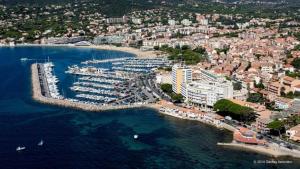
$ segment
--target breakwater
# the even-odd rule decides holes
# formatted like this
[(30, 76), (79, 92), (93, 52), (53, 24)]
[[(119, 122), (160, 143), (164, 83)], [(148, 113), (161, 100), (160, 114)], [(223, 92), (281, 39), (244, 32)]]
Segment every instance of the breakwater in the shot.
[(121, 105), (115, 105), (117, 106), (109, 105), (96, 105), (88, 104), (80, 102), (76, 102), (66, 99), (57, 99), (50, 97), (49, 98), (49, 94), (45, 94), (45, 91), (47, 83), (46, 83), (40, 80), (44, 78), (39, 77), (43, 74), (39, 71), (37, 63), (31, 65), (31, 73), (32, 91), (32, 95), (33, 99), (41, 103), (42, 103), (64, 107), (73, 108), (82, 110), (87, 111), (94, 111), (94, 112), (98, 111), (113, 110), (124, 109), (135, 108), (144, 107), (148, 107), (151, 105), (145, 104), (141, 104)]

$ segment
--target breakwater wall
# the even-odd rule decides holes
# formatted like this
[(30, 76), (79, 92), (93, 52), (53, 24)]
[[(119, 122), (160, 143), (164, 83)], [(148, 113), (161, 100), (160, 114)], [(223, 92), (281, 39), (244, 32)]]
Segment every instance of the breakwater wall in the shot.
[(44, 96), (42, 93), (42, 88), (39, 76), (38, 64), (32, 64), (31, 67), (31, 73), (32, 91), (32, 95), (33, 99), (41, 103), (53, 105), (55, 105), (68, 108), (72, 108), (87, 111), (91, 111), (93, 112), (110, 110), (127, 109), (134, 108), (147, 107), (151, 107), (151, 105), (144, 104), (124, 105), (113, 106), (111, 105), (95, 105), (87, 104), (79, 102), (74, 102), (69, 100), (63, 99), (56, 99), (49, 97)]

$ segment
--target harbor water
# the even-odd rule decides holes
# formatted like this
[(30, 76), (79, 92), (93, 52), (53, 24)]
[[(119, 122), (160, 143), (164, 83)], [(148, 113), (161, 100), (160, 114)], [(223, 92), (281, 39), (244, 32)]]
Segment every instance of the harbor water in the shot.
[[(217, 142), (231, 142), (232, 134), (227, 131), (217, 129), (199, 122), (182, 120), (160, 114), (154, 110), (144, 108), (93, 113), (41, 104), (31, 99), (30, 63), (43, 62), (49, 58), (55, 65), (54, 71), (59, 80), (58, 87), (63, 94), (69, 96), (75, 95), (70, 88), (74, 82), (73, 76), (65, 73), (68, 66), (81, 63), (92, 58), (100, 59), (111, 59), (125, 57), (134, 57), (131, 54), (113, 51), (104, 51), (91, 49), (64, 47), (2, 47), (0, 51), (0, 94), (0, 169), (100, 169), (131, 169), (135, 168), (146, 169), (178, 169), (182, 168), (191, 169), (225, 169), (276, 168), (295, 169), (300, 167), (300, 159), (282, 158), (277, 159), (255, 153), (225, 148), (217, 146)], [(290, 164), (256, 163), (265, 160), (272, 160), (286, 162)], [(26, 149), (20, 152), (16, 152), (17, 146), (26, 146)], [(43, 146), (36, 145), (43, 139)], [(20, 58), (29, 58), (21, 63)], [(138, 139), (133, 138), (137, 133)], [(111, 67), (111, 63), (106, 66)]]

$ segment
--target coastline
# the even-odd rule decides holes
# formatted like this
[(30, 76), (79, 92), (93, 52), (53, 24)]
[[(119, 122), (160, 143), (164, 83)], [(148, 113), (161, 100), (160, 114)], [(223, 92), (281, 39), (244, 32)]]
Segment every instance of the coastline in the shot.
[(164, 57), (166, 56), (161, 54), (163, 53), (159, 51), (143, 51), (139, 49), (131, 47), (119, 47), (111, 45), (98, 45), (82, 46), (78, 46), (71, 44), (72, 45), (68, 44), (17, 44), (14, 46), (8, 46), (10, 45), (2, 46), (3, 47), (24, 47), (28, 46), (45, 47), (62, 47), (81, 48), (88, 48), (102, 50), (107, 50), (124, 52), (129, 53), (135, 55), (135, 57), (140, 58), (151, 58)]
[[(142, 108), (142, 107), (155, 109), (157, 111), (162, 114), (182, 119), (198, 121), (202, 123), (210, 125), (219, 128), (226, 129), (233, 132), (233, 129), (225, 123), (217, 126), (216, 124), (207, 122), (202, 120), (193, 119), (188, 117), (175, 116), (170, 114), (161, 112), (158, 104), (145, 104), (123, 105), (118, 106), (104, 105), (92, 105), (79, 102), (74, 102), (69, 100), (63, 99), (57, 99), (46, 97), (42, 95), (40, 83), (37, 68), (37, 64), (31, 64), (31, 73), (32, 93), (32, 97), (35, 101), (46, 104), (59, 106), (61, 107), (72, 108), (90, 112), (97, 112), (111, 110), (115, 110), (135, 108)], [(283, 147), (272, 145), (268, 147), (255, 145), (249, 145), (237, 143), (218, 143), (217, 145), (234, 148), (245, 151), (245, 150), (267, 155), (273, 157), (292, 156), (290, 157), (300, 158), (300, 152), (287, 149), (283, 149)], [(61, 46), (70, 47), (74, 47), (93, 48), (103, 50), (114, 50), (131, 53), (132, 51), (136, 51), (134, 53), (137, 57), (136, 52), (144, 52), (137, 49), (130, 51), (127, 50), (127, 47), (123, 47), (99, 46), (80, 46), (58, 45), (19, 45), (22, 46), (52, 46), (63, 47)], [(145, 57), (146, 55), (139, 55), (139, 57)]]
[(103, 50), (109, 50), (125, 52), (130, 53), (136, 55), (137, 58), (155, 58), (159, 56), (160, 56), (161, 52), (155, 51), (142, 51), (138, 49), (130, 47), (118, 47), (111, 45), (93, 45), (89, 46), (75, 46), (78, 47), (89, 48)]
[(59, 106), (61, 107), (65, 107), (77, 109), (87, 111), (94, 112), (110, 110), (126, 109), (135, 108), (147, 107), (151, 107), (150, 105), (144, 104), (124, 105), (117, 106), (105, 105), (91, 105), (83, 103), (77, 102), (73, 102), (69, 100), (63, 99), (56, 99), (48, 97), (43, 96), (41, 90), (40, 82), (37, 68), (37, 64), (36, 63), (31, 65), (31, 77), (32, 93), (32, 97), (35, 101), (46, 104)]
[(284, 147), (280, 146), (276, 144), (268, 144), (268, 146), (253, 145), (238, 143), (231, 142), (233, 143), (218, 143), (216, 144), (220, 146), (232, 148), (245, 151), (251, 151), (257, 153), (264, 154), (273, 157), (283, 157), (287, 156), (296, 158), (300, 158), (300, 151), (288, 149)]
[[(292, 150), (273, 143), (268, 143), (267, 146), (259, 145), (255, 145), (240, 143), (234, 141), (230, 143), (217, 143), (217, 145), (236, 149), (243, 151), (251, 151), (257, 153), (262, 154), (273, 157), (283, 157), (287, 156), (296, 158), (300, 158), (300, 151), (296, 150)], [(159, 110), (161, 106), (159, 104), (155, 104), (150, 106), (161, 114), (181, 119), (188, 120), (196, 121), (215, 127), (219, 129), (225, 129), (229, 131), (234, 132), (236, 129), (234, 127), (227, 124), (223, 122), (217, 125), (216, 124), (209, 121), (197, 119), (198, 118), (191, 118), (187, 116), (181, 116), (163, 112)]]

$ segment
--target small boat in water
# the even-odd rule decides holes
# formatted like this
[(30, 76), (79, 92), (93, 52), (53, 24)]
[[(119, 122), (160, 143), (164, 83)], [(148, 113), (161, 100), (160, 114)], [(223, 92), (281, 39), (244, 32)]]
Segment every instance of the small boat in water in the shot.
[(43, 146), (44, 142), (42, 139), (38, 144), (38, 146)]
[(139, 136), (136, 134), (134, 135), (134, 139), (138, 139)]
[(26, 147), (22, 146), (18, 146), (16, 149), (17, 152), (19, 152), (26, 149)]
[(27, 58), (21, 58), (20, 60), (23, 62), (30, 60)]

